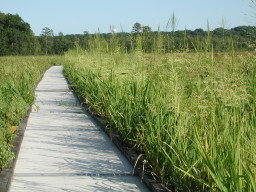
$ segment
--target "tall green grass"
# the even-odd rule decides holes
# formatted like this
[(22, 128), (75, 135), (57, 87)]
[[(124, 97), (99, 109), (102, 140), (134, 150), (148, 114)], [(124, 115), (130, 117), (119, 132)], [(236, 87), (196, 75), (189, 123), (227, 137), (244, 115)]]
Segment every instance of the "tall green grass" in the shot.
[[(69, 51), (65, 56), (65, 72), (67, 76), (73, 83), (79, 93), (115, 130), (119, 132), (123, 139), (147, 157), (148, 166), (152, 167), (153, 174), (168, 185), (175, 186), (176, 190), (193, 191), (256, 191), (256, 138), (256, 108), (255, 104), (256, 94), (256, 58), (254, 54), (236, 54), (232, 51), (219, 55), (215, 55), (210, 45), (210, 33), (205, 41), (207, 45), (206, 49), (211, 52), (183, 53), (166, 54), (162, 51), (161, 34), (159, 33), (154, 46), (155, 52), (146, 55), (143, 45), (143, 40), (147, 34), (136, 34), (132, 37), (134, 45), (133, 50), (127, 53), (121, 43), (115, 40), (114, 35), (110, 43), (101, 38), (100, 34), (91, 40), (90, 50), (83, 50), (78, 47), (75, 51)], [(199, 42), (197, 47), (202, 47)]]
[(12, 142), (15, 136), (15, 131), (17, 128), (21, 119), (24, 118), (29, 108), (33, 103), (34, 99), (34, 95), (33, 90), (36, 84), (40, 79), (47, 68), (58, 61), (58, 57), (41, 57), (37, 56), (23, 57), (13, 56), (11, 57), (0, 57), (0, 123), (0, 169), (5, 167), (15, 155), (11, 152)]

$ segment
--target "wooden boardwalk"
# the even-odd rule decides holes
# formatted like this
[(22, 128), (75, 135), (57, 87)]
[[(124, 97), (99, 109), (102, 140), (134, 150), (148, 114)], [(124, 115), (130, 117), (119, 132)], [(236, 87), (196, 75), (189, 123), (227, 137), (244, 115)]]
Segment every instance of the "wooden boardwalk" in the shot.
[(69, 89), (65, 78), (63, 75), (63, 66), (54, 66), (47, 71), (36, 89), (36, 100), (29, 118), (23, 140), (14, 171), (9, 191), (12, 192), (29, 192), (70, 191), (74, 192), (93, 191), (122, 191), (126, 192), (139, 191), (147, 192), (148, 190), (138, 177), (132, 175), (133, 168), (127, 160), (111, 142), (105, 134), (82, 108), (71, 91)]

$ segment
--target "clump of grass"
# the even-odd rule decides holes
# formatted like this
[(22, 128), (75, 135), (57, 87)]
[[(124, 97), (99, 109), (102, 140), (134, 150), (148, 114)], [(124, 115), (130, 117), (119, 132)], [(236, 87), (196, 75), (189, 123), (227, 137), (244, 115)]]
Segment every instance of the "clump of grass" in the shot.
[(15, 137), (15, 130), (19, 124), (20, 120), (24, 117), (28, 109), (33, 103), (34, 99), (34, 95), (33, 90), (36, 84), (40, 79), (47, 68), (53, 64), (58, 61), (59, 57), (17, 57), (13, 56), (11, 57), (0, 57), (0, 120), (0, 169), (5, 167), (14, 156), (11, 150), (13, 138)]
[[(256, 83), (256, 56), (250, 53), (246, 56), (235, 55), (234, 51), (216, 57), (210, 44), (211, 33), (206, 38), (208, 52), (186, 53), (164, 53), (161, 48), (161, 32), (156, 39), (160, 39), (155, 45), (153, 53), (147, 54), (143, 47), (143, 34), (138, 34), (134, 36), (136, 44), (133, 51), (128, 52), (112, 50), (126, 50), (119, 43), (115, 44), (116, 48), (111, 47), (110, 51), (99, 49), (78, 52), (70, 50), (66, 55), (65, 73), (74, 84), (79, 94), (85, 98), (87, 102), (95, 108), (101, 116), (107, 120), (111, 127), (118, 131), (124, 140), (134, 146), (139, 151), (147, 156), (147, 161), (150, 165), (155, 175), (165, 183), (175, 186), (177, 191), (181, 190), (190, 191), (256, 191), (256, 170), (255, 143), (256, 133), (255, 129), (256, 125), (255, 101), (256, 95), (255, 87)], [(99, 39), (95, 39), (95, 44), (107, 46), (108, 42)], [(199, 41), (198, 47), (202, 46)]]

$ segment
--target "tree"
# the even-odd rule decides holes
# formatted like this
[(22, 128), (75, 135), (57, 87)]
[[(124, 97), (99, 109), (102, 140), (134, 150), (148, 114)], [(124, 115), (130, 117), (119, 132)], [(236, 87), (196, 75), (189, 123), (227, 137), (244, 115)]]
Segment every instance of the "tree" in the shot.
[(62, 32), (60, 32), (57, 37), (54, 38), (54, 53), (57, 54), (62, 54), (66, 51), (69, 49), (67, 48), (69, 48), (67, 39), (65, 37)]
[(142, 31), (148, 33), (148, 32), (152, 32), (151, 28), (148, 26), (143, 26), (142, 29)]
[(2, 25), (0, 25), (0, 55), (7, 55), (8, 53), (8, 41), (5, 30), (4, 29)]
[(133, 27), (132, 32), (135, 33), (141, 32), (142, 28), (141, 24), (137, 22), (133, 25)]
[(0, 46), (0, 55), (16, 55), (20, 54), (24, 55), (31, 54), (33, 50), (32, 50), (30, 46), (28, 46), (32, 41), (33, 43), (34, 35), (29, 24), (23, 21), (21, 17), (17, 14), (15, 14), (17, 15), (0, 13)]
[(41, 35), (41, 39), (42, 47), (44, 51), (44, 52), (46, 55), (50, 52), (52, 52), (53, 44), (53, 39), (54, 35), (53, 30), (47, 27), (46, 27), (42, 29)]
[(202, 28), (198, 28), (194, 30), (195, 37), (196, 36), (205, 36), (206, 34), (206, 33)]
[(70, 48), (75, 48), (80, 44), (80, 40), (77, 35), (71, 35), (70, 42), (70, 46), (69, 44)]
[(90, 36), (88, 31), (84, 31), (83, 34), (83, 36), (81, 42), (81, 46), (85, 49), (89, 48), (88, 47), (89, 40)]

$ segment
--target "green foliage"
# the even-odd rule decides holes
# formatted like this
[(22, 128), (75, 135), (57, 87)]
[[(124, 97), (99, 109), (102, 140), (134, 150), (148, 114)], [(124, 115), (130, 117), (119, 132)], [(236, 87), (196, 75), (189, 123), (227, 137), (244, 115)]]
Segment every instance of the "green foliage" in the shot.
[[(170, 19), (170, 26), (166, 26), (172, 28), (172, 32), (164, 32), (159, 29), (158, 31), (151, 31), (151, 28), (148, 26), (134, 26), (132, 33), (125, 33), (123, 32), (115, 34), (115, 40), (125, 51), (132, 52), (137, 46), (142, 51), (146, 53), (154, 52), (156, 47), (158, 47), (157, 49), (167, 53), (178, 52), (203, 52), (207, 51), (208, 52), (214, 50), (214, 52), (226, 52), (234, 49), (237, 51), (254, 51), (256, 48), (256, 27), (248, 26), (244, 26), (238, 27), (231, 29), (217, 28), (213, 30), (204, 31), (203, 29), (197, 29), (193, 31), (189, 30), (175, 31), (176, 27), (174, 22), (174, 24), (171, 23), (176, 21), (174, 17), (173, 21)], [(83, 35), (68, 35), (64, 37), (66, 40), (67, 49), (74, 48), (74, 40), (76, 44), (87, 50), (91, 49), (90, 48), (90, 43), (92, 46), (92, 42), (100, 36), (105, 42), (105, 46), (107, 52), (107, 48), (111, 44), (113, 33), (95, 34), (89, 34), (87, 33)], [(59, 38), (58, 36), (53, 39), (57, 40)], [(139, 43), (139, 38), (141, 39), (141, 43)]]
[(6, 126), (5, 126), (2, 121), (0, 124), (0, 170), (5, 167), (6, 167), (10, 160), (14, 158), (14, 153), (10, 151), (10, 142), (8, 145), (8, 140), (12, 140), (12, 135), (6, 131)]
[[(145, 53), (145, 34), (139, 33), (132, 36), (133, 49), (128, 52), (112, 50), (125, 50), (115, 36), (108, 40), (99, 34), (95, 38), (90, 40), (93, 44), (88, 51), (84, 51), (76, 49), (65, 54), (65, 73), (73, 83), (79, 93), (109, 124), (113, 128), (118, 131), (122, 138), (147, 157), (148, 166), (152, 167), (154, 175), (167, 184), (175, 186), (177, 191), (255, 191), (256, 182), (255, 178), (256, 170), (255, 147), (256, 107), (255, 103), (256, 93), (256, 59), (254, 53), (237, 54), (232, 51), (220, 54), (206, 53), (210, 40), (215, 34), (198, 30), (196, 32), (205, 35), (198, 44), (198, 53), (166, 53), (162, 48), (165, 36), (159, 30), (150, 54)], [(184, 33), (176, 33), (174, 37), (180, 35), (184, 37)], [(117, 46), (110, 49), (106, 50), (110, 45)], [(189, 41), (185, 37), (183, 42)], [(220, 34), (223, 35), (223, 31), (219, 30)]]
[(53, 44), (53, 39), (54, 35), (53, 30), (48, 28), (49, 27), (46, 27), (42, 29), (42, 31), (41, 38), (40, 38), (43, 51), (45, 54), (46, 55), (52, 52), (49, 52), (52, 50)]
[(38, 50), (34, 45), (38, 45), (37, 40), (34, 36), (30, 28), (30, 25), (22, 20), (22, 19), (19, 15), (5, 14), (1, 13), (0, 20), (0, 55), (21, 55), (36, 54)]
[(152, 31), (151, 27), (147, 26), (143, 26), (142, 28), (142, 32), (147, 33), (152, 32)]
[(136, 22), (133, 26), (132, 32), (135, 33), (141, 32), (142, 31), (142, 27), (140, 23)]
[(64, 37), (63, 33), (59, 33), (59, 35), (55, 38), (53, 47), (55, 54), (62, 54), (67, 51), (69, 47), (68, 48), (68, 43), (66, 38)]
[(49, 57), (21, 57), (14, 56), (10, 57), (0, 57), (0, 120), (0, 169), (6, 166), (10, 160), (15, 156), (11, 151), (12, 143), (13, 139), (15, 136), (15, 132), (12, 128), (16, 128), (19, 124), (20, 120), (25, 116), (28, 109), (34, 102), (34, 95), (33, 91), (36, 84), (40, 79), (46, 69), (58, 59), (57, 57), (53, 58)]
[[(222, 28), (218, 28), (211, 31), (208, 23), (208, 30), (204, 31), (203, 29), (176, 31), (177, 19), (173, 13), (166, 26), (165, 32), (159, 28), (158, 31), (154, 31), (148, 26), (143, 26), (138, 22), (134, 24), (131, 33), (127, 33), (123, 32), (119, 33), (115, 33), (115, 41), (126, 51), (130, 52), (136, 47), (141, 48), (141, 51), (148, 53), (155, 51), (155, 47), (163, 52), (190, 52), (207, 51), (224, 52), (233, 49), (237, 51), (254, 51), (256, 48), (256, 28), (251, 26), (242, 26), (231, 29), (225, 29), (225, 22), (224, 20)], [(42, 34), (38, 37), (34, 36), (28, 23), (24, 22), (20, 16), (16, 15), (0, 13), (0, 55), (29, 55), (46, 54), (62, 54), (66, 51), (80, 46), (84, 49), (88, 50), (92, 44), (92, 40), (96, 38), (99, 34), (90, 34), (86, 32), (82, 35), (64, 35), (60, 33), (56, 36), (54, 36), (53, 30), (47, 27), (42, 28)], [(111, 44), (113, 33), (108, 33), (100, 34), (101, 36), (105, 41), (105, 45)], [(137, 36), (141, 39), (141, 43), (139, 43)]]

